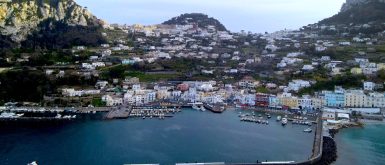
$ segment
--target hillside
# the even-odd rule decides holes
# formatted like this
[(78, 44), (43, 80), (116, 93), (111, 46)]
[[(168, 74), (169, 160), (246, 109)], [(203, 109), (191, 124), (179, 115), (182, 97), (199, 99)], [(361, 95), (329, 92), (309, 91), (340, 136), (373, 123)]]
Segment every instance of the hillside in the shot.
[(219, 21), (217, 19), (210, 17), (207, 15), (199, 13), (191, 13), (189, 14), (183, 14), (177, 17), (175, 17), (163, 23), (163, 24), (170, 25), (183, 25), (194, 24), (201, 28), (207, 28), (207, 26), (213, 26), (219, 31), (227, 31), (226, 27)]
[(377, 22), (384, 23), (385, 21), (385, 1), (381, 0), (347, 0), (347, 1), (342, 7), (341, 11), (337, 14), (329, 18), (323, 20), (318, 23), (321, 24), (352, 24), (350, 23), (357, 24), (365, 24), (371, 22)]
[[(98, 38), (95, 40), (99, 41), (104, 40), (98, 32), (104, 22), (98, 19), (87, 10), (78, 5), (72, 0), (13, 0), (8, 2), (0, 1), (0, 43), (2, 43), (2, 47), (26, 45), (29, 45), (34, 47), (38, 46), (51, 47), (60, 47), (69, 45), (66, 43), (90, 43), (87, 38)], [(50, 45), (53, 44), (62, 44), (58, 42), (51, 42), (54, 38), (63, 40), (67, 42), (63, 45)], [(77, 34), (78, 31), (84, 33), (83, 35)], [(85, 38), (84, 34), (91, 35)], [(70, 31), (73, 35), (68, 35)]]

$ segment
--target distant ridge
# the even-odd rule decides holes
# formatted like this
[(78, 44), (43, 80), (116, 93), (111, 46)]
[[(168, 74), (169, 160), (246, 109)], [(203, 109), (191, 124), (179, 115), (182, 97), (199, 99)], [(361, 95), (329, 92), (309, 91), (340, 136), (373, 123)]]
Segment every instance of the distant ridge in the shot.
[(321, 24), (352, 24), (350, 23), (357, 24), (363, 24), (371, 22), (380, 22), (384, 23), (385, 21), (385, 0), (347, 0), (342, 7), (340, 12), (337, 14), (329, 18), (323, 20), (318, 23)]
[(175, 17), (161, 24), (170, 25), (185, 25), (194, 24), (201, 28), (207, 28), (207, 26), (213, 26), (219, 31), (227, 31), (226, 27), (219, 21), (216, 19), (208, 16), (208, 15), (200, 13), (186, 13), (188, 14), (183, 14), (177, 17)]

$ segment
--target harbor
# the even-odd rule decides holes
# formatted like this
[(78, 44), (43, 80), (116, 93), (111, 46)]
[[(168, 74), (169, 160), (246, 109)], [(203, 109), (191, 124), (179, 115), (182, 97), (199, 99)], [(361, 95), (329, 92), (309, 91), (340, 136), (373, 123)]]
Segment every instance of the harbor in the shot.
[[(57, 165), (66, 164), (117, 164), (174, 164), (184, 162), (221, 162), (232, 163), (272, 161), (281, 160), (298, 161), (307, 160), (312, 154), (313, 140), (314, 134), (302, 133), (307, 126), (288, 124), (284, 127), (276, 121), (277, 115), (270, 113), (269, 125), (256, 124), (241, 122), (238, 114), (243, 111), (228, 109), (220, 115), (207, 111), (203, 112), (192, 109), (186, 109), (182, 108), (181, 112), (175, 112), (174, 117), (163, 120), (154, 117), (143, 120), (141, 117), (129, 118), (125, 120), (113, 120), (109, 121), (97, 120), (82, 122), (75, 122), (54, 126), (42, 126), (33, 129), (21, 127), (1, 128), (0, 143), (3, 147), (0, 151), (0, 159), (5, 160), (5, 164), (26, 164), (35, 160), (40, 164), (48, 164), (63, 155), (68, 155)], [(17, 141), (13, 136), (23, 133), (34, 134)], [(36, 149), (40, 152), (26, 154), (20, 150)], [(51, 132), (51, 136), (43, 138), (45, 142), (42, 145), (39, 141), (47, 132)], [(287, 154), (287, 152), (294, 153), (296, 154)], [(115, 157), (112, 161), (110, 156)], [(193, 141), (190, 137), (194, 137)], [(283, 139), (280, 137), (288, 137)], [(195, 155), (192, 159), (191, 155)]]

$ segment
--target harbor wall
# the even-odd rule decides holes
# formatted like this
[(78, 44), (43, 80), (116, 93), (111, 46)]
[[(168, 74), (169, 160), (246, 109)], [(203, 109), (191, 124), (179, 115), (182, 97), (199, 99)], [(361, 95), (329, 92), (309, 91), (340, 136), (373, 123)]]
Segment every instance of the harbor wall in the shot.
[[(335, 142), (333, 138), (332, 138), (327, 130), (323, 130), (323, 124), (321, 118), (322, 117), (318, 117), (318, 123), (316, 128), (315, 133), (313, 148), (313, 152), (311, 158), (308, 160), (300, 162), (289, 161), (271, 162), (267, 162), (247, 163), (246, 165), (275, 165), (279, 164), (286, 165), (329, 165), (335, 161), (337, 157), (337, 150)], [(233, 164), (236, 165), (240, 165), (242, 164)], [(244, 162), (242, 165), (245, 165)]]

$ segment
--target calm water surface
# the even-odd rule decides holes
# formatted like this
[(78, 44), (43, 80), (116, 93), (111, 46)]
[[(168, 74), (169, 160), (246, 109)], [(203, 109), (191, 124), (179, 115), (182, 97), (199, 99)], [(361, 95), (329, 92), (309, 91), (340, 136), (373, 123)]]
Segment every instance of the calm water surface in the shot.
[(368, 124), (363, 128), (355, 128), (345, 129), (341, 131), (337, 134), (335, 138), (337, 145), (337, 152), (338, 158), (335, 165), (385, 165), (385, 124)]
[(222, 114), (214, 114), (210, 112), (199, 112), (192, 110), (185, 110), (172, 118), (164, 120), (154, 119), (140, 119), (101, 121), (92, 121), (71, 123), (58, 126), (50, 126), (26, 128), (22, 127), (0, 128), (0, 156), (1, 164), (12, 165), (23, 165), (36, 159), (42, 165), (50, 164), (61, 165), (84, 165), (88, 164), (99, 165), (121, 165), (127, 163), (150, 163), (171, 164), (187, 162), (226, 162), (230, 163), (251, 162), (270, 160), (306, 160), (311, 154), (314, 134), (302, 133), (306, 126), (289, 125), (282, 127), (275, 119), (275, 115), (270, 121), (270, 125), (262, 125), (240, 122), (237, 111), (227, 111)]

